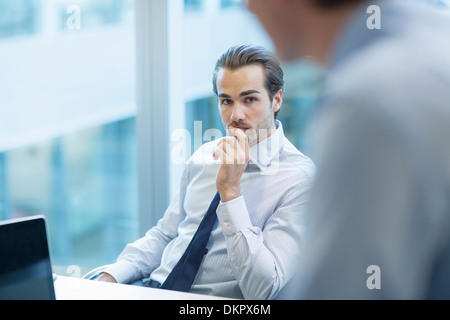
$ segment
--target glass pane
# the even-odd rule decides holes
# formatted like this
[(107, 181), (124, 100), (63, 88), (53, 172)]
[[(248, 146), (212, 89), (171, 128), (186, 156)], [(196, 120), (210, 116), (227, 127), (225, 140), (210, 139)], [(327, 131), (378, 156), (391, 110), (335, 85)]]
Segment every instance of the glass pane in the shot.
[(5, 219), (40, 214), (48, 216), (51, 245), (56, 272), (63, 275), (80, 275), (92, 268), (113, 261), (127, 243), (136, 239), (138, 231), (135, 117), (135, 53), (134, 0), (65, 1), (61, 0), (19, 1), (0, 0), (0, 69), (3, 75), (0, 79), (0, 218)]
[(241, 0), (221, 0), (220, 3), (221, 8), (226, 8), (242, 6), (243, 1)]
[(204, 0), (184, 0), (184, 6), (186, 11), (188, 12), (199, 11), (203, 8), (204, 4)]
[(39, 17), (36, 13), (41, 10), (41, 5), (39, 0), (18, 0), (14, 1), (8, 0), (0, 0), (0, 39), (3, 38), (19, 35), (32, 34), (38, 32), (40, 26)]
[(309, 140), (307, 134), (308, 130), (308, 126), (311, 120), (312, 112), (320, 93), (324, 80), (324, 70), (311, 61), (306, 60), (292, 65), (284, 65), (283, 67), (285, 74), (285, 91), (284, 91), (282, 108), (279, 114), (278, 119), (282, 122), (286, 137), (304, 154), (309, 155), (310, 149)]
[[(192, 153), (205, 142), (205, 133), (211, 129), (217, 129), (221, 136), (215, 136), (216, 139), (226, 134), (218, 111), (216, 98), (213, 96), (207, 96), (209, 97), (201, 98), (186, 103), (186, 118), (185, 125), (190, 134), (191, 138)], [(212, 139), (214, 137), (208, 137)]]

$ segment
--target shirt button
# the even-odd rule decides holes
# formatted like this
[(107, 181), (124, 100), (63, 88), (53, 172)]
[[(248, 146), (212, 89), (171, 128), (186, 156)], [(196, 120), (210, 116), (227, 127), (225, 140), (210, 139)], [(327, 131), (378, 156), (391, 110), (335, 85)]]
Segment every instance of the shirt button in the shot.
[(226, 222), (225, 221), (224, 226), (227, 230), (228, 229), (230, 228), (230, 223)]

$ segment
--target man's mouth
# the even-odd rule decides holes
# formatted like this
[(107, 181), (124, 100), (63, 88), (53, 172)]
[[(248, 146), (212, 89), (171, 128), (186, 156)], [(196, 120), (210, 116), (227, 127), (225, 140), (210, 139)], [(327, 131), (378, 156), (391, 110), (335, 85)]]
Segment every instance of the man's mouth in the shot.
[(239, 129), (243, 131), (244, 133), (251, 128), (243, 126), (238, 126), (230, 125), (229, 128)]

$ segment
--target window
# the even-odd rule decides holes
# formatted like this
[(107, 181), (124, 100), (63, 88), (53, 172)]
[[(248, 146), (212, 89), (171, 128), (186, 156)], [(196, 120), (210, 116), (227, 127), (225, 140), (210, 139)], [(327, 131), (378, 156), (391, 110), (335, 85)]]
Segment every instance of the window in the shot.
[(243, 2), (242, 0), (221, 0), (220, 2), (220, 6), (222, 9), (236, 7), (242, 6)]
[(80, 274), (94, 267), (113, 261), (127, 243), (136, 239), (138, 227), (135, 117), (136, 113), (135, 92), (135, 51), (134, 0), (63, 1), (55, 0), (20, 0), (16, 1), (0, 0), (0, 69), (3, 75), (0, 80), (0, 189), (0, 218), (5, 219), (41, 214), (48, 218), (53, 261), (57, 274), (68, 275), (75, 271)]
[(120, 24), (128, 20), (133, 20), (133, 8), (134, 4), (133, 1), (125, 0), (98, 0), (94, 1), (84, 0), (73, 1), (67, 0), (60, 1), (57, 7), (59, 18), (59, 28), (64, 31), (71, 30), (66, 26), (71, 22), (68, 15), (76, 13), (79, 8), (80, 14), (80, 19), (82, 22), (83, 29), (113, 25)]
[(184, 0), (184, 6), (186, 11), (188, 12), (192, 12), (199, 11), (203, 8), (205, 0)]
[(12, 2), (7, 0), (0, 0), (0, 38), (4, 38), (19, 35), (36, 33), (39, 29), (39, 21), (38, 17), (35, 13), (40, 10), (40, 5), (39, 1), (34, 1), (20, 0)]

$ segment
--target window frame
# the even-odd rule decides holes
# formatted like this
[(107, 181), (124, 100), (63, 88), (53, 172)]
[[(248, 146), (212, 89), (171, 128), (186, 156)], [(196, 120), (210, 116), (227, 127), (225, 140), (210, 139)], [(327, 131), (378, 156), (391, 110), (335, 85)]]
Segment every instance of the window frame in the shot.
[[(182, 78), (182, 58), (181, 41), (182, 27), (179, 21), (183, 19), (184, 5), (183, 0), (136, 0), (136, 40), (137, 68), (137, 102), (136, 125), (138, 168), (138, 197), (139, 233), (142, 237), (163, 216), (170, 201), (171, 190), (177, 185), (181, 168), (173, 165), (170, 158), (171, 150), (171, 141), (170, 132), (184, 123), (184, 114), (179, 110), (184, 108), (184, 99)], [(169, 120), (171, 113), (176, 114), (176, 121)]]

